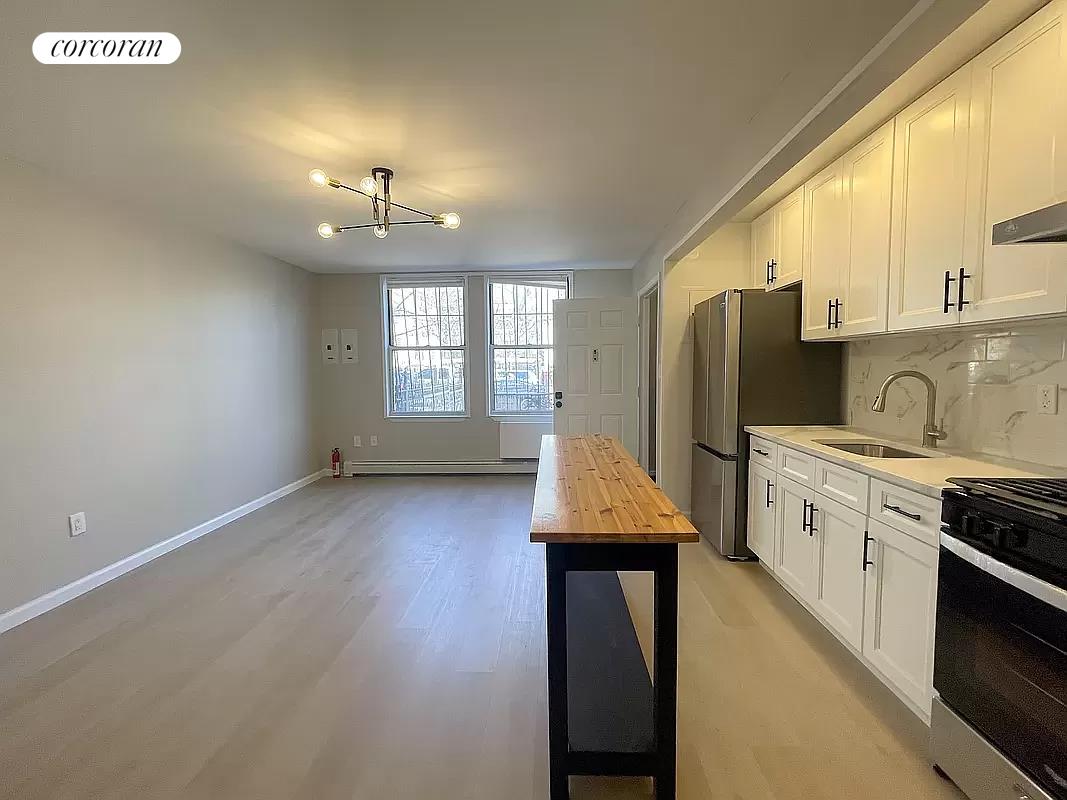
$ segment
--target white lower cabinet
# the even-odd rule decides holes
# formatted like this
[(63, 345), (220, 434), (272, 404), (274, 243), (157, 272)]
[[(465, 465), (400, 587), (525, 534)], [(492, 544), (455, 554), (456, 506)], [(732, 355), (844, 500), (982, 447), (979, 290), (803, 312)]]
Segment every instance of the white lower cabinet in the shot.
[(747, 545), (764, 563), (773, 564), (775, 531), (776, 488), (777, 476), (772, 470), (762, 465), (750, 461), (748, 499), (748, 516)]
[[(865, 508), (867, 475), (832, 464), (838, 478), (852, 478), (844, 484), (865, 489), (845, 495), (849, 506), (764, 465), (750, 462), (748, 534), (749, 547), (757, 554), (767, 569), (919, 715), (928, 721), (932, 696), (933, 637), (938, 552), (925, 529), (910, 530), (911, 517), (886, 516), (890, 524), (869, 517)], [(904, 502), (914, 492), (897, 490)]]
[(814, 491), (791, 479), (778, 474), (776, 529), (773, 563), (774, 574), (803, 599), (810, 597), (813, 583), (813, 570), (814, 536), (808, 529), (809, 510), (814, 496)]
[(932, 695), (933, 642), (938, 550), (876, 520), (868, 522), (869, 537), (867, 557), (871, 564), (867, 566), (863, 645), (863, 655), (885, 679), (925, 714), (929, 714)]
[(862, 649), (863, 637), (864, 581), (863, 556), (866, 515), (817, 494), (815, 498), (814, 573), (813, 591), (809, 601), (818, 615), (844, 640), (858, 651)]

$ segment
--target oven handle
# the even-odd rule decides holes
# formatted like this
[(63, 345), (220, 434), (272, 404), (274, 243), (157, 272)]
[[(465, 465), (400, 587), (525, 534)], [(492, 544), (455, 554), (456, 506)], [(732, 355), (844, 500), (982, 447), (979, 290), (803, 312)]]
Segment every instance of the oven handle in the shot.
[(1044, 603), (1054, 607), (1061, 611), (1067, 612), (1067, 590), (1063, 589), (1003, 563), (944, 532), (940, 532), (940, 545), (953, 554), (983, 571)]

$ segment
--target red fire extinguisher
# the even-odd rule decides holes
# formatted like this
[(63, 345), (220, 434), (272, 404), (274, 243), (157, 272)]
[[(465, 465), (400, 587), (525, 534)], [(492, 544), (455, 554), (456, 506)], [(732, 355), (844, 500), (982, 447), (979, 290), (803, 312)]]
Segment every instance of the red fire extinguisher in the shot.
[(337, 478), (341, 477), (341, 452), (338, 448), (334, 448), (331, 457), (333, 477)]

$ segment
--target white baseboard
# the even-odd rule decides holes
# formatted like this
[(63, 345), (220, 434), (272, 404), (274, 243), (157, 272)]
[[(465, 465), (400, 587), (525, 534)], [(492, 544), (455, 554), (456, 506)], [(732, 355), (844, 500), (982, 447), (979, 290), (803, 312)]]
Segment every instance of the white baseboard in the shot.
[(356, 466), (356, 478), (360, 475), (391, 474), (485, 474), (514, 473), (529, 474), (536, 473), (538, 462), (533, 460), (500, 461), (489, 460), (485, 461), (376, 461), (358, 462)]
[(322, 469), (170, 538), (142, 550), (13, 609), (0, 613), (0, 634), (57, 607), (134, 569), (178, 548), (299, 489), (331, 473), (330, 469)]

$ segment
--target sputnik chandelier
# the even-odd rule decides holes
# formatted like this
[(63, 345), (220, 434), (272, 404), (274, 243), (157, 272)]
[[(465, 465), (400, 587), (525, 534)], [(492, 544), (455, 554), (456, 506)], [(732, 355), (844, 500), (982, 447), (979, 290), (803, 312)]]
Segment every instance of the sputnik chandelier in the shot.
[[(335, 234), (353, 230), (371, 228), (378, 239), (385, 239), (392, 226), (430, 224), (443, 228), (453, 230), (460, 226), (460, 216), (454, 212), (431, 214), (396, 202), (391, 199), (391, 181), (394, 173), (391, 169), (379, 166), (373, 168), (370, 175), (361, 179), (357, 189), (329, 176), (322, 169), (314, 169), (309, 174), (309, 180), (316, 187), (342, 189), (367, 197), (370, 201), (374, 222), (365, 224), (336, 226), (325, 221), (318, 226), (318, 235), (324, 239), (332, 238)], [(390, 212), (395, 207), (419, 216), (424, 219), (395, 221), (391, 220)]]

